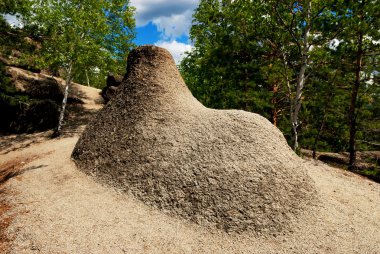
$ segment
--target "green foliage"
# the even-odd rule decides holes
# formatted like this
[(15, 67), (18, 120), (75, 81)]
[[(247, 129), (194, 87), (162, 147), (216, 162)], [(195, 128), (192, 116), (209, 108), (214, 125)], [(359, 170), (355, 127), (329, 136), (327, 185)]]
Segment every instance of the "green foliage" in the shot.
[[(379, 95), (379, 34), (380, 30), (378, 16), (380, 6), (374, 1), (363, 2), (337, 1), (311, 1), (312, 8), (310, 17), (305, 10), (309, 1), (299, 2), (290, 1), (202, 0), (195, 12), (190, 34), (195, 47), (180, 64), (181, 73), (194, 95), (207, 106), (215, 108), (235, 108), (256, 112), (266, 117), (278, 126), (290, 143), (292, 136), (291, 104), (294, 100), (303, 56), (307, 56), (304, 89), (301, 95), (302, 105), (299, 116), (300, 145), (304, 148), (328, 151), (344, 151), (348, 149), (349, 133), (349, 111), (352, 87), (355, 79), (356, 52), (358, 48), (357, 31), (361, 31), (364, 39), (364, 55), (361, 82), (356, 110), (358, 149), (379, 149), (373, 145), (379, 143), (380, 110)], [(306, 38), (305, 33), (309, 25), (311, 35)], [(334, 46), (332, 41), (339, 44)]]
[(371, 144), (373, 150), (375, 142), (369, 142), (368, 137), (363, 131), (367, 131), (377, 125), (378, 120), (371, 118), (371, 112), (367, 110), (372, 107), (369, 105), (372, 104), (374, 94), (371, 91), (378, 85), (368, 78), (377, 72), (379, 55), (377, 42), (380, 40), (378, 14), (380, 11), (379, 5), (374, 1), (369, 1), (347, 2), (345, 1), (338, 4), (337, 13), (341, 20), (343, 25), (342, 33), (340, 35), (341, 42), (339, 48), (343, 53), (340, 60), (345, 64), (344, 68), (350, 78), (349, 82), (350, 90), (350, 103), (347, 117), (350, 131), (349, 140), (350, 163), (353, 167), (355, 160), (355, 150), (360, 149), (369, 149), (367, 144)]
[[(259, 71), (262, 65), (256, 56), (263, 53), (265, 49), (257, 45), (257, 41), (250, 41), (250, 38), (254, 36), (256, 31), (255, 27), (260, 23), (262, 18), (258, 15), (253, 13), (249, 5), (240, 5), (236, 6), (222, 3), (218, 1), (201, 1), (200, 5), (196, 11), (194, 17), (196, 21), (191, 29), (191, 37), (195, 42), (195, 50), (182, 62), (180, 67), (185, 79), (196, 97), (200, 99), (207, 106), (218, 108), (235, 108), (255, 111), (257, 110), (264, 111), (270, 116), (271, 107), (270, 103), (267, 103), (271, 95), (267, 87), (263, 86), (263, 77)], [(234, 34), (237, 36), (230, 36)]]
[(309, 80), (309, 84), (304, 94), (306, 98), (304, 102), (304, 106), (301, 112), (302, 125), (301, 142), (303, 147), (311, 149), (317, 149), (320, 151), (331, 151), (335, 152), (344, 151), (348, 148), (348, 138), (347, 109), (349, 106), (349, 87), (346, 85), (351, 77), (350, 75), (344, 75), (345, 72), (338, 68), (340, 64), (339, 56), (339, 52), (332, 50), (327, 46), (324, 48), (320, 48), (318, 53), (314, 52), (318, 57), (320, 63), (318, 67), (318, 71), (314, 71)]
[(14, 120), (19, 108), (31, 102), (28, 96), (18, 93), (15, 88), (11, 83), (10, 78), (6, 76), (6, 70), (4, 64), (0, 63), (0, 107), (2, 114), (0, 124), (0, 130), (8, 130), (10, 123)]
[(30, 2), (27, 0), (2, 0), (0, 3), (0, 13), (3, 14), (12, 14), (23, 15), (29, 12), (31, 7)]
[(23, 103), (27, 103), (29, 101), (29, 97), (27, 95), (19, 94), (16, 90), (14, 86), (12, 84), (10, 78), (6, 76), (6, 72), (4, 64), (3, 65), (0, 61), (0, 104), (6, 104), (12, 106), (10, 107), (14, 107), (18, 105)]
[(8, 59), (12, 65), (16, 65), (25, 69), (31, 70), (35, 70), (37, 65), (35, 54), (37, 53), (38, 42), (31, 39), (29, 34), (24, 30), (19, 28), (10, 27), (8, 23), (4, 20), (0, 20), (0, 56)]
[(35, 36), (42, 40), (42, 47), (40, 51), (39, 63), (41, 67), (48, 68), (55, 73), (62, 72), (66, 76), (72, 76), (74, 80), (80, 83), (87, 83), (87, 76), (90, 84), (99, 87), (104, 86), (106, 76), (108, 72), (119, 73), (124, 72), (127, 54), (133, 46), (134, 30), (133, 8), (128, 6), (128, 1), (119, 0), (115, 1), (103, 0), (87, 0), (83, 1), (75, 0), (68, 1), (48, 0), (32, 0), (33, 5), (32, 12), (24, 17), (26, 28), (33, 32)]

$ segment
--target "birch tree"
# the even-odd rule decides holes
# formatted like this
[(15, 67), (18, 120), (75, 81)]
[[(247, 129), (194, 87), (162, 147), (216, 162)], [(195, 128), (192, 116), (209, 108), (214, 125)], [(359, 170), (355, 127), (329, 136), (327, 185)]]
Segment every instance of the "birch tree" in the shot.
[[(314, 49), (328, 43), (338, 35), (340, 31), (340, 26), (332, 9), (333, 5), (331, 1), (306, 0), (302, 1), (285, 1), (275, 0), (277, 1), (266, 1), (272, 7), (272, 11), (271, 15), (275, 20), (279, 28), (283, 33), (287, 33), (290, 37), (282, 37), (291, 40), (282, 42), (283, 57), (284, 61), (288, 61), (287, 55), (295, 48), (296, 54), (290, 61), (293, 61), (292, 65), (296, 74), (295, 83), (295, 87), (289, 87), (290, 110), (290, 116), (293, 133), (293, 150), (299, 150), (299, 128), (301, 124), (299, 116), (302, 105), (303, 95), (304, 89), (308, 78), (311, 73), (310, 69), (310, 65), (317, 65), (318, 59), (311, 60), (311, 54)], [(282, 33), (279, 29), (277, 33)]]
[(62, 129), (68, 94), (74, 77), (80, 73), (90, 74), (90, 70), (95, 70), (102, 73), (113, 72), (121, 67), (125, 67), (127, 54), (133, 45), (132, 40), (134, 37), (134, 22), (133, 15), (134, 9), (129, 6), (129, 0), (69, 0), (65, 1), (59, 0), (32, 0), (32, 13), (25, 18), (25, 22), (26, 26), (37, 28), (37, 34), (42, 42), (42, 48), (40, 54), (42, 64), (51, 69), (60, 70), (64, 72), (65, 82), (64, 97), (57, 127), (53, 136), (59, 136)]
[[(339, 26), (331, 26), (336, 20), (331, 9), (331, 1), (320, 1), (316, 0), (294, 1), (265, 0), (261, 1), (239, 0), (231, 1), (203, 0), (195, 11), (193, 24), (190, 34), (194, 42), (194, 50), (182, 63), (182, 72), (189, 83), (196, 97), (199, 91), (203, 94), (208, 89), (220, 89), (219, 93), (212, 92), (205, 98), (210, 101), (219, 100), (218, 96), (228, 102), (242, 101), (244, 103), (223, 103), (221, 107), (234, 107), (263, 112), (270, 108), (270, 118), (274, 124), (278, 125), (281, 117), (289, 112), (294, 151), (299, 149), (300, 114), (305, 87), (313, 65), (317, 65), (318, 59), (312, 59), (312, 53), (315, 48), (326, 43), (338, 34)], [(288, 107), (283, 106), (287, 95)]]

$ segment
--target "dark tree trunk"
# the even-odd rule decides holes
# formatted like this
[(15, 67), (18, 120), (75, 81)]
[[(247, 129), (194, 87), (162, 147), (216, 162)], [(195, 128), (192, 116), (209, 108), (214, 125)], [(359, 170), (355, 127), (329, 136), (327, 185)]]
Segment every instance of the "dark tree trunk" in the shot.
[(316, 150), (318, 142), (320, 138), (322, 132), (324, 128), (326, 120), (326, 110), (325, 108), (324, 115), (324, 116), (321, 124), (317, 134), (314, 141), (312, 151), (312, 155), (313, 159), (316, 159)]
[(248, 90), (249, 77), (248, 70), (246, 67), (245, 71), (245, 75), (244, 90), (244, 109), (245, 111), (249, 111), (249, 102), (248, 104), (249, 98), (248, 92), (249, 88)]
[(278, 101), (277, 99), (278, 87), (277, 83), (274, 83), (272, 89), (272, 94), (273, 92), (272, 98), (272, 102), (271, 100), (273, 107), (271, 114), (272, 116), (272, 121), (273, 125), (277, 127), (278, 123)]
[(357, 129), (356, 114), (357, 99), (361, 81), (360, 78), (360, 74), (362, 70), (363, 54), (364, 54), (363, 49), (363, 33), (359, 32), (358, 44), (358, 48), (357, 52), (356, 61), (355, 80), (352, 87), (350, 107), (349, 108), (349, 127), (350, 131), (349, 146), (349, 151), (350, 155), (349, 162), (349, 167), (352, 168), (354, 167), (356, 160), (356, 133)]

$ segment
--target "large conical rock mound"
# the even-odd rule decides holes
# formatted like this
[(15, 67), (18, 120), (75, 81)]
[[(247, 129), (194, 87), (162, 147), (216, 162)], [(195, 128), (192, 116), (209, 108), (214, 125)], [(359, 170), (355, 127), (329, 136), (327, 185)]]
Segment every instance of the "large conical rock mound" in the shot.
[(118, 93), (87, 127), (77, 144), (72, 155), (80, 169), (98, 178), (102, 181), (127, 191), (141, 200), (170, 214), (179, 216), (203, 225), (214, 226), (229, 231), (241, 232), (246, 230), (273, 233), (289, 229), (300, 218), (314, 198), (314, 189), (311, 181), (301, 166), (301, 161), (288, 146), (281, 132), (266, 119), (256, 114), (235, 110), (214, 110), (205, 107), (194, 98), (184, 83), (169, 52), (161, 48), (153, 46), (143, 46), (132, 51), (129, 56), (127, 74), (119, 88)]

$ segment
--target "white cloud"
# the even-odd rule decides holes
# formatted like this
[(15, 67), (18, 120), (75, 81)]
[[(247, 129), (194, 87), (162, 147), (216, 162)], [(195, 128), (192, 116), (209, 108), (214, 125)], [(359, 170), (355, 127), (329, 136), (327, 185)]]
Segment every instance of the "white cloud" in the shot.
[(199, 0), (131, 0), (130, 4), (136, 8), (136, 25), (139, 27), (144, 26), (150, 22), (156, 25), (159, 31), (163, 33), (164, 37), (173, 39), (182, 35), (188, 35), (189, 30), (191, 23), (193, 10), (197, 7)]
[(184, 53), (186, 52), (190, 52), (192, 49), (192, 45), (179, 42), (175, 41), (158, 41), (155, 45), (166, 49), (171, 53), (177, 65), (178, 64), (179, 64), (182, 59), (183, 59), (185, 55)]
[(180, 37), (182, 35), (188, 35), (189, 29), (190, 31), (192, 16), (192, 10), (188, 10), (182, 14), (174, 14), (169, 17), (160, 17), (153, 20), (153, 22), (157, 27), (158, 31), (163, 33), (164, 37), (169, 38), (167, 39)]
[(329, 43), (329, 48), (333, 50), (336, 50), (339, 45), (342, 41), (341, 41), (337, 39), (332, 39)]
[(21, 22), (16, 16), (16, 15), (5, 14), (5, 15), (2, 16), (5, 18), (5, 19), (11, 26), (16, 27), (21, 27), (23, 26)]
[(374, 37), (370, 36), (365, 35), (364, 38), (366, 40), (370, 43), (374, 44), (375, 45), (379, 45), (380, 44), (380, 40), (373, 40), (373, 38)]

